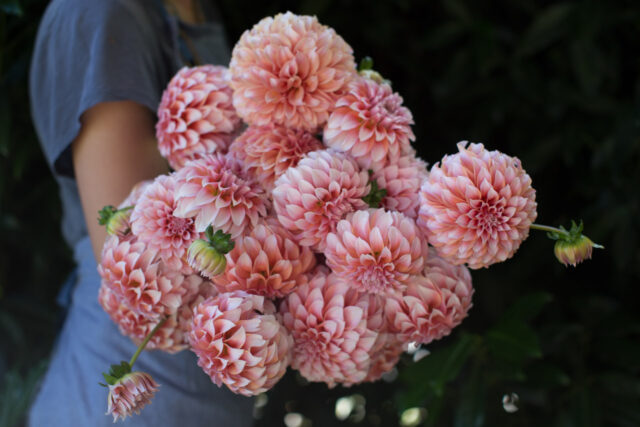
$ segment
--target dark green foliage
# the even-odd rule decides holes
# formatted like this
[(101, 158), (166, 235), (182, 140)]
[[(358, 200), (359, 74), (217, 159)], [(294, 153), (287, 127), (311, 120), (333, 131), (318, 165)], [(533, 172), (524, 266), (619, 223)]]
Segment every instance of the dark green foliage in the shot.
[[(458, 140), (469, 139), (520, 158), (537, 191), (538, 222), (556, 226), (583, 217), (589, 238), (607, 247), (573, 270), (558, 264), (553, 254), (553, 243), (534, 230), (513, 259), (485, 270), (474, 271), (474, 306), (468, 318), (449, 336), (428, 346), (431, 354), (415, 364), (408, 355), (400, 364), (398, 380), (329, 390), (322, 384), (307, 384), (291, 371), (269, 394), (269, 404), (261, 410), (259, 425), (281, 425), (286, 412), (299, 412), (320, 426), (348, 424), (394, 426), (404, 408), (417, 405), (427, 409), (426, 424), (441, 426), (640, 426), (640, 320), (638, 312), (640, 269), (640, 86), (638, 52), (640, 4), (632, 0), (605, 2), (581, 0), (563, 2), (488, 0), (387, 1), (335, 0), (274, 1), (260, 4), (246, 0), (218, 1), (231, 43), (261, 18), (283, 10), (317, 15), (322, 23), (332, 26), (353, 47), (358, 63), (365, 55), (374, 58), (376, 71), (391, 80), (415, 118), (416, 150), (431, 165), (447, 153), (455, 152)], [(36, 24), (46, 2), (40, 0), (13, 0), (0, 3), (0, 233), (3, 255), (0, 259), (0, 369), (6, 364), (26, 378), (41, 371), (28, 369), (47, 354), (53, 335), (56, 314), (52, 300), (71, 263), (58, 233), (59, 202), (30, 125), (26, 91), (26, 73)], [(336, 398), (357, 393), (366, 398), (366, 417), (339, 422), (333, 414)], [(502, 406), (502, 396), (517, 392), (519, 411), (507, 414)]]

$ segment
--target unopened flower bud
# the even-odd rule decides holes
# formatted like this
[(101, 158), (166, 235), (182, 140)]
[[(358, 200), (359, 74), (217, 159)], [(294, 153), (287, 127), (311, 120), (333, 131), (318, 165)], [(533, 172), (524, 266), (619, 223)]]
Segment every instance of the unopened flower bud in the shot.
[(201, 239), (197, 239), (188, 247), (187, 258), (188, 264), (194, 269), (198, 271), (204, 276), (210, 279), (224, 272), (226, 267), (226, 259), (224, 255), (219, 253), (208, 241)]
[(591, 258), (594, 244), (588, 237), (582, 235), (574, 241), (557, 240), (555, 244), (554, 252), (557, 259), (566, 266), (571, 265), (575, 267), (578, 263)]
[(118, 235), (122, 236), (127, 235), (130, 231), (130, 222), (129, 222), (133, 206), (126, 207), (121, 209), (117, 209), (110, 205), (105, 207), (99, 211), (99, 225), (106, 225), (106, 230), (109, 235)]

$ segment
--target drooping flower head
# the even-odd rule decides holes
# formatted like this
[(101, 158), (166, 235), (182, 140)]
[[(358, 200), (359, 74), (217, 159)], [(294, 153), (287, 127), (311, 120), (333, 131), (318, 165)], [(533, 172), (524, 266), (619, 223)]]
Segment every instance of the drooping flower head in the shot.
[(509, 259), (528, 235), (529, 228), (537, 216), (534, 190), (531, 185), (531, 179), (522, 167), (519, 159), (508, 156), (498, 151), (487, 151), (482, 144), (469, 144), (465, 141), (458, 143), (458, 153), (445, 156), (439, 164), (434, 165), (420, 192), (419, 223), (432, 245), (437, 249), (438, 254), (454, 264), (467, 263), (473, 270)]
[(370, 354), (379, 333), (369, 325), (367, 316), (368, 304), (366, 296), (359, 294), (344, 281), (334, 274), (330, 274), (326, 268), (318, 267), (309, 282), (297, 288), (283, 300), (280, 310), (284, 324), (293, 336), (294, 341), (292, 367), (298, 370), (303, 377), (312, 382), (326, 382), (331, 388), (338, 384), (348, 386), (361, 382), (366, 378), (371, 364)]
[(471, 276), (468, 269), (462, 265), (455, 266), (438, 256), (432, 248), (422, 274), (413, 276), (401, 297), (387, 299), (385, 309), (386, 316), (392, 331), (397, 333), (399, 338), (405, 343), (412, 342), (427, 344), (449, 334), (454, 327), (460, 324), (467, 314), (472, 305), (471, 300), (474, 291), (472, 285)]
[(412, 116), (409, 110), (402, 105), (402, 99), (398, 94), (393, 92), (388, 84), (382, 84), (366, 78), (359, 78), (350, 85), (348, 93), (337, 100), (335, 110), (331, 113), (323, 134), (325, 144), (330, 147), (342, 152), (347, 152), (365, 169), (376, 169), (396, 160), (410, 149), (411, 142), (415, 138), (410, 126), (413, 122)]
[(140, 197), (131, 214), (131, 230), (138, 240), (144, 243), (150, 248), (157, 249), (159, 256), (166, 265), (175, 270), (184, 271), (189, 269), (186, 260), (186, 252), (190, 244), (200, 236), (196, 231), (193, 218), (183, 218), (173, 215), (177, 205), (174, 194), (176, 183), (175, 175), (160, 175), (154, 180), (153, 184), (149, 185)]
[(287, 128), (282, 126), (269, 125), (267, 126), (250, 126), (231, 144), (229, 152), (242, 161), (246, 170), (267, 190), (272, 190), (276, 179), (280, 177), (289, 167), (296, 166), (301, 158), (307, 153), (324, 148), (321, 142), (309, 132)]
[(188, 265), (205, 277), (210, 279), (224, 272), (227, 264), (225, 254), (232, 250), (235, 245), (234, 241), (230, 239), (230, 234), (223, 233), (220, 229), (213, 233), (213, 226), (208, 226), (205, 232), (206, 239), (196, 239), (190, 246), (187, 253)]
[(120, 419), (124, 421), (127, 416), (131, 416), (134, 413), (139, 414), (141, 409), (151, 402), (151, 400), (158, 389), (158, 385), (149, 374), (142, 372), (131, 372), (121, 377), (116, 383), (107, 385), (109, 389), (108, 400), (108, 407), (106, 415), (112, 415), (114, 423)]
[(250, 396), (267, 391), (283, 376), (290, 361), (292, 338), (284, 327), (276, 320), (274, 306), (270, 301), (261, 296), (247, 294), (243, 292), (223, 293), (214, 298), (209, 298), (198, 305), (195, 310), (190, 338), (192, 349), (198, 357), (198, 364), (219, 387), (223, 383), (234, 393)]
[(229, 72), (224, 66), (204, 65), (191, 68), (184, 67), (173, 77), (163, 94), (158, 110), (158, 119), (156, 131), (160, 153), (166, 158), (174, 169), (179, 169), (189, 160), (215, 152), (225, 152), (242, 125), (232, 105), (232, 92), (229, 86)]
[(365, 209), (368, 205), (361, 199), (369, 192), (368, 173), (360, 169), (356, 163), (346, 155), (330, 150), (322, 150), (309, 153), (300, 161), (296, 167), (290, 168), (276, 181), (276, 186), (273, 191), (274, 206), (279, 222), (295, 236), (301, 246), (309, 246), (318, 251), (323, 251), (327, 234), (334, 230), (338, 221), (348, 213), (360, 209)]
[(285, 296), (301, 284), (306, 282), (307, 278), (305, 274), (315, 265), (315, 255), (309, 248), (299, 246), (279, 224), (262, 222), (247, 234), (238, 238), (234, 248), (226, 255), (227, 267), (223, 274), (214, 277), (213, 281), (220, 292), (228, 292), (238, 290), (271, 298)]
[(243, 233), (247, 226), (257, 224), (259, 218), (267, 214), (268, 201), (265, 192), (259, 184), (245, 173), (240, 162), (231, 157), (216, 153), (188, 163), (175, 174), (177, 181), (174, 196), (176, 200), (175, 216), (186, 218), (195, 218), (195, 228), (197, 232), (203, 232), (210, 225), (216, 230), (231, 234), (234, 239)]
[(378, 187), (385, 190), (385, 195), (382, 200), (380, 206), (388, 210), (398, 211), (415, 220), (418, 216), (419, 202), (418, 194), (421, 186), (428, 176), (427, 167), (426, 163), (412, 154), (408, 154), (401, 157), (395, 162), (390, 163), (384, 167), (374, 171), (371, 178), (377, 182)]
[(231, 85), (234, 90), (233, 103), (239, 115), (250, 125), (264, 126), (272, 123), (296, 129), (314, 131), (323, 126), (337, 97), (342, 94), (346, 85), (356, 74), (352, 49), (334, 30), (319, 23), (315, 17), (295, 15), (289, 12), (263, 19), (250, 30), (243, 34), (233, 50), (230, 65)]
[(186, 275), (168, 267), (157, 257), (157, 250), (149, 248), (134, 237), (123, 239), (112, 236), (107, 239), (103, 248), (101, 260), (98, 270), (102, 280), (102, 285), (108, 287), (117, 297), (124, 304), (135, 313), (149, 317), (157, 316), (174, 314), (182, 304), (190, 300), (198, 291), (202, 278), (195, 274)]
[(369, 209), (352, 213), (338, 223), (335, 231), (328, 234), (325, 253), (327, 265), (338, 275), (343, 278), (359, 291), (380, 294), (396, 294), (405, 288), (410, 275), (419, 273), (422, 269), (426, 252), (426, 244), (413, 220), (398, 212), (389, 212), (382, 209)]

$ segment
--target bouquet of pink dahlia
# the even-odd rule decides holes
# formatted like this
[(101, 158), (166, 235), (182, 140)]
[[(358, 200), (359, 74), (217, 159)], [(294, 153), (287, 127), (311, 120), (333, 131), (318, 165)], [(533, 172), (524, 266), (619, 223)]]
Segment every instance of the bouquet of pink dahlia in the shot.
[[(266, 18), (244, 33), (234, 48), (229, 68), (209, 65), (180, 70), (167, 87), (158, 110), (157, 137), (160, 151), (175, 171), (136, 186), (119, 208), (108, 207), (100, 214), (111, 235), (102, 252), (100, 303), (122, 332), (144, 347), (172, 352), (189, 349), (198, 355), (198, 364), (215, 383), (247, 396), (264, 392), (278, 382), (289, 366), (308, 380), (348, 386), (365, 381), (374, 381), (393, 368), (409, 343), (427, 344), (448, 335), (465, 317), (472, 304), (473, 288), (469, 271), (511, 258), (533, 228), (547, 230), (556, 241), (556, 254), (563, 263), (580, 263), (595, 246), (576, 224), (570, 231), (532, 224), (536, 217), (535, 189), (518, 159), (477, 144), (464, 142), (429, 170), (413, 149), (412, 115), (389, 84), (364, 61), (357, 71), (351, 48), (334, 30), (319, 23), (316, 18), (288, 13)], [(116, 420), (146, 405), (155, 388), (131, 380), (136, 354), (128, 364), (114, 365), (105, 378), (111, 391), (110, 410)]]

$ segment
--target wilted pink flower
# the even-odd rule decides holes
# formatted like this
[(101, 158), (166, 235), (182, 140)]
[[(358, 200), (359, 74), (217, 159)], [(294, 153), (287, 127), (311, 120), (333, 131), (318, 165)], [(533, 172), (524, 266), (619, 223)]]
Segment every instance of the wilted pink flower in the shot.
[(285, 328), (277, 321), (274, 314), (275, 308), (272, 303), (261, 296), (247, 294), (242, 291), (222, 294), (204, 301), (196, 307), (193, 319), (193, 326), (189, 336), (192, 349), (198, 356), (198, 364), (219, 387), (223, 383), (233, 392), (247, 396), (256, 395), (270, 389), (284, 374), (289, 363), (292, 339)]
[(468, 269), (464, 265), (455, 266), (440, 257), (432, 250), (426, 264), (423, 273), (412, 277), (401, 297), (387, 299), (385, 308), (386, 316), (392, 331), (398, 333), (398, 337), (405, 342), (416, 342), (426, 344), (449, 334), (454, 327), (460, 324), (467, 314), (472, 305), (471, 300), (474, 291), (472, 287), (471, 276)]
[(426, 252), (426, 245), (413, 220), (398, 212), (388, 212), (383, 209), (369, 209), (352, 213), (338, 223), (335, 231), (328, 234), (325, 253), (327, 265), (336, 273), (360, 291), (381, 294), (396, 294), (405, 288), (410, 275), (419, 273), (422, 269), (424, 261), (423, 256)]
[(346, 85), (356, 74), (352, 49), (334, 30), (319, 23), (315, 17), (295, 15), (289, 12), (263, 19), (250, 30), (243, 34), (233, 50), (230, 65), (231, 85), (234, 90), (233, 103), (239, 115), (249, 124), (263, 126), (271, 123), (297, 129), (315, 131), (325, 123), (336, 99), (343, 91)]
[(271, 125), (267, 126), (251, 126), (232, 143), (229, 150), (230, 154), (241, 160), (246, 170), (267, 190), (272, 190), (276, 179), (280, 177), (289, 167), (296, 166), (301, 158), (307, 153), (324, 148), (322, 143), (309, 132), (291, 129), (280, 126)]
[(238, 160), (219, 154), (206, 155), (200, 159), (191, 161), (175, 174), (177, 181), (174, 195), (177, 206), (174, 212), (175, 216), (186, 218), (195, 218), (195, 227), (197, 232), (203, 232), (211, 224), (216, 231), (220, 230), (231, 235), (234, 239), (243, 233), (247, 226), (257, 224), (259, 217), (266, 216), (268, 204), (265, 192), (259, 184), (244, 172)]
[(108, 400), (108, 408), (106, 415), (112, 415), (114, 423), (119, 419), (124, 420), (135, 413), (139, 414), (141, 409), (149, 403), (158, 389), (158, 385), (149, 374), (142, 372), (132, 372), (125, 375), (121, 378), (113, 385), (108, 385), (109, 389)]
[(232, 92), (229, 86), (229, 72), (225, 67), (208, 65), (190, 68), (184, 67), (173, 77), (163, 94), (158, 110), (158, 119), (156, 131), (160, 153), (166, 158), (174, 169), (179, 169), (189, 160), (194, 159), (202, 155), (220, 151), (224, 153), (242, 125), (232, 105)]
[(335, 109), (331, 114), (323, 133), (324, 141), (326, 145), (339, 151), (348, 152), (364, 169), (384, 167), (387, 163), (395, 161), (410, 148), (411, 141), (415, 138), (410, 126), (413, 122), (412, 116), (409, 110), (402, 106), (402, 99), (398, 94), (393, 92), (389, 85), (378, 83), (370, 79), (359, 78), (350, 85), (348, 93), (337, 100)]
[(145, 243), (147, 247), (157, 249), (160, 257), (164, 263), (172, 269), (181, 271), (190, 272), (186, 259), (186, 252), (190, 244), (200, 235), (196, 232), (193, 218), (181, 218), (174, 215), (174, 211), (177, 205), (174, 196), (176, 181), (175, 175), (160, 175), (154, 181), (144, 192), (140, 197), (134, 208), (130, 219), (132, 233), (137, 236), (139, 241)]
[(227, 267), (223, 274), (213, 277), (213, 281), (220, 292), (227, 292), (239, 290), (272, 298), (277, 297), (282, 297), (307, 280), (305, 273), (315, 265), (315, 254), (307, 247), (301, 247), (287, 235), (279, 225), (263, 223), (258, 225), (249, 233), (240, 237), (236, 240), (234, 249), (226, 255)]
[(107, 287), (118, 297), (120, 301), (137, 314), (148, 316), (174, 314), (183, 303), (193, 297), (198, 291), (202, 278), (195, 274), (185, 275), (164, 265), (159, 258), (156, 250), (148, 248), (134, 237), (123, 239), (112, 236), (107, 239), (103, 248), (101, 260), (98, 270), (102, 279), (102, 284)]
[(309, 153), (293, 168), (289, 168), (276, 182), (276, 186), (272, 193), (278, 219), (295, 237), (302, 246), (311, 246), (314, 250), (323, 251), (327, 234), (334, 230), (340, 219), (350, 212), (368, 207), (361, 198), (369, 193), (368, 173), (361, 170), (353, 160), (344, 154), (329, 150), (322, 150)]
[(370, 354), (378, 335), (368, 322), (368, 301), (366, 295), (359, 294), (347, 283), (334, 274), (330, 274), (326, 268), (318, 267), (309, 282), (297, 288), (283, 300), (280, 310), (284, 324), (293, 336), (294, 341), (292, 367), (298, 370), (303, 377), (312, 382), (325, 382), (332, 388), (338, 383), (348, 386), (361, 382), (366, 378), (371, 363)]
[(470, 144), (467, 148), (467, 141), (458, 143), (459, 153), (445, 156), (440, 164), (435, 164), (420, 191), (419, 222), (432, 245), (437, 249), (438, 254), (454, 264), (466, 263), (473, 269), (484, 267), (511, 258), (528, 234), (530, 226), (537, 216), (534, 190), (531, 185), (531, 180), (517, 158), (508, 156), (498, 151), (487, 151), (482, 144)]
[(426, 163), (412, 154), (401, 156), (397, 161), (388, 164), (382, 168), (375, 170), (371, 178), (376, 180), (379, 188), (385, 190), (386, 194), (382, 201), (380, 206), (388, 210), (400, 212), (415, 220), (418, 216), (419, 202), (418, 194), (421, 186), (428, 176), (427, 167)]

